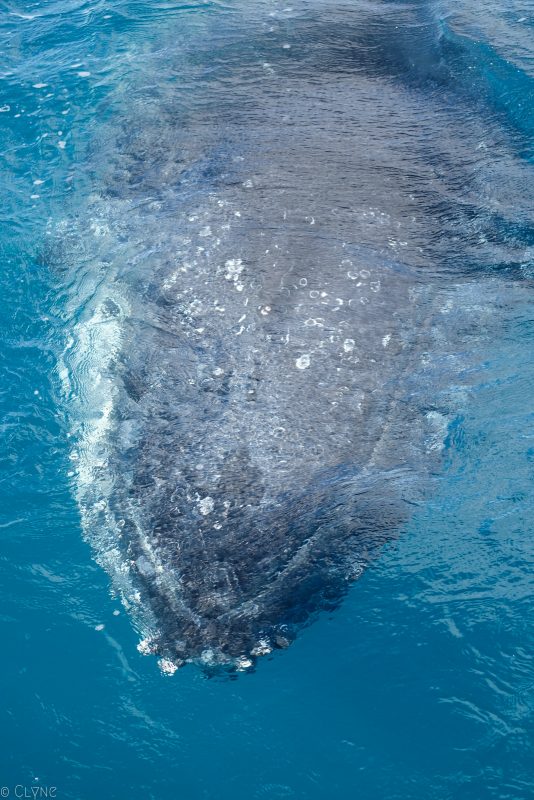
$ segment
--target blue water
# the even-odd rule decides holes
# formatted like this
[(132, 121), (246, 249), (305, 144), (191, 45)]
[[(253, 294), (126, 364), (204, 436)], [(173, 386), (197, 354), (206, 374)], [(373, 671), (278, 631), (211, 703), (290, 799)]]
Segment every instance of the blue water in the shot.
[[(534, 796), (534, 413), (533, 210), (534, 8), (530, 2), (442, 3), (298, 3), (293, 11), (280, 4), (200, 3), (59, 0), (35, 3), (20, 1), (0, 6), (0, 169), (2, 283), (0, 549), (2, 666), (1, 670), (0, 785), (15, 797), (15, 787), (57, 787), (58, 798), (233, 798), (338, 798), (435, 800), (525, 800)], [(381, 127), (361, 145), (379, 164), (382, 141), (394, 152), (396, 136), (411, 136), (427, 160), (428, 174), (412, 174), (400, 151), (396, 181), (413, 187), (423, 220), (406, 252), (392, 240), (389, 256), (417, 268), (423, 248), (447, 276), (457, 264), (481, 281), (502, 282), (502, 300), (494, 305), (494, 332), (477, 343), (476, 368), (459, 391), (433, 487), (407, 524), (354, 586), (339, 609), (319, 617), (289, 648), (261, 661), (255, 671), (232, 680), (210, 679), (189, 666), (169, 678), (135, 648), (140, 638), (84, 537), (73, 479), (72, 410), (62, 384), (62, 355), (80, 313), (72, 299), (95, 270), (85, 246), (69, 246), (49, 259), (47, 241), (61, 230), (66, 241), (87, 212), (87, 199), (120, 182), (115, 155), (119, 119), (134, 131), (145, 114), (164, 139), (169, 85), (190, 116), (216, 103), (208, 77), (220, 68), (218, 49), (229, 43), (232, 60), (251, 58), (242, 34), (264, 26), (296, 19), (295, 41), (305, 48), (297, 20), (321, 20), (313, 50), (342, 35), (345, 12), (372, 20), (356, 46), (355, 73), (370, 86), (369, 107), (385, 109)], [(210, 153), (224, 153), (228, 143), (210, 135)], [(401, 84), (405, 107), (388, 104)], [(254, 88), (254, 77), (238, 96), (240, 104)], [(209, 181), (208, 166), (192, 182)], [(373, 227), (365, 246), (377, 246)], [(158, 164), (151, 191), (158, 196)], [(420, 120), (408, 135), (406, 119)], [(270, 61), (259, 45), (258, 62)], [(435, 186), (447, 187), (436, 200)]]

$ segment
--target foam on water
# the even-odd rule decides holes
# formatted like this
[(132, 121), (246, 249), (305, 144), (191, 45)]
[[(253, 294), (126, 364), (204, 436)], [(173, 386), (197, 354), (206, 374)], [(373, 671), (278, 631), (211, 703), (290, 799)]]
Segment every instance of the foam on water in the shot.
[[(74, 282), (72, 300), (76, 305), (76, 313), (82, 308), (81, 318), (74, 326), (59, 361), (58, 370), (65, 400), (71, 409), (72, 426), (68, 434), (73, 443), (70, 457), (73, 462), (75, 479), (75, 496), (80, 508), (83, 529), (93, 548), (101, 565), (111, 576), (115, 590), (120, 593), (124, 605), (130, 610), (144, 637), (152, 639), (157, 629), (148, 609), (139, 612), (139, 593), (131, 579), (128, 562), (123, 558), (118, 546), (121, 536), (121, 522), (109, 509), (114, 480), (121, 480), (109, 470), (109, 442), (117, 423), (115, 409), (118, 387), (113, 375), (113, 369), (120, 355), (124, 337), (124, 324), (130, 310), (127, 299), (114, 282), (112, 273), (106, 272), (105, 276), (93, 265), (94, 272), (85, 272)], [(95, 237), (109, 237), (109, 230), (101, 219), (96, 218), (88, 225)], [(64, 221), (53, 232), (53, 236), (60, 236), (69, 223)]]

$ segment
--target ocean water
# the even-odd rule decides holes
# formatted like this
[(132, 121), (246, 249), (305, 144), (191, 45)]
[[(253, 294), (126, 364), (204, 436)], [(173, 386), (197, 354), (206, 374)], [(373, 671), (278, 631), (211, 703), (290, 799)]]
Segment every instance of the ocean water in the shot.
[[(533, 253), (534, 9), (529, 2), (294, 2), (91, 2), (4, 2), (0, 9), (0, 169), (2, 284), (0, 540), (2, 672), (0, 788), (2, 796), (55, 796), (59, 798), (233, 798), (523, 800), (534, 796), (534, 484)], [(156, 285), (169, 278), (168, 261), (180, 250), (181, 263), (202, 275), (211, 254), (242, 241), (282, 247), (281, 186), (294, 240), (309, 230), (309, 248), (327, 263), (350, 227), (349, 258), (413, 288), (432, 331), (403, 380), (403, 406), (422, 408), (426, 429), (408, 412), (389, 444), (425, 484), (407, 517), (334, 610), (320, 612), (289, 647), (261, 658), (252, 670), (211, 677), (193, 664), (171, 673), (137, 648), (151, 622), (120, 600), (130, 589), (116, 556), (111, 520), (94, 511), (106, 496), (112, 464), (116, 486), (129, 479), (107, 455), (108, 422), (116, 417), (112, 364), (127, 351), (145, 358), (157, 320), (150, 304)], [(309, 218), (319, 187), (332, 218)], [(410, 315), (400, 301), (392, 316), (405, 328)], [(223, 325), (215, 331), (223, 342), (233, 333)], [(239, 271), (226, 283), (237, 288)]]

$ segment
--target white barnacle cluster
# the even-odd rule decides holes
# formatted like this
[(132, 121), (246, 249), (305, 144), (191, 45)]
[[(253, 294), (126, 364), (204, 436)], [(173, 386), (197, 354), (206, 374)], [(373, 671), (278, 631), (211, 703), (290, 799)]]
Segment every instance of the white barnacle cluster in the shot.
[(297, 369), (304, 370), (309, 367), (311, 363), (311, 359), (310, 354), (304, 353), (296, 360), (295, 364)]
[(154, 653), (154, 645), (153, 641), (149, 636), (140, 640), (137, 646), (137, 651), (143, 655), (149, 655)]
[(245, 656), (240, 656), (236, 661), (236, 667), (237, 671), (245, 671), (253, 666), (253, 661)]
[(270, 644), (267, 639), (262, 638), (258, 642), (256, 646), (251, 650), (251, 655), (256, 656), (262, 656), (267, 655), (272, 652), (272, 648)]
[(237, 291), (243, 291), (244, 285), (241, 281), (241, 277), (244, 267), (243, 263), (241, 259), (230, 259), (225, 262), (226, 272), (225, 276), (226, 280), (233, 282), (234, 285)]
[(166, 658), (162, 658), (158, 660), (158, 665), (162, 673), (166, 675), (171, 676), (177, 671), (178, 667), (174, 662)]
[(204, 516), (209, 515), (214, 509), (214, 501), (212, 497), (208, 496), (203, 498), (198, 501), (198, 506), (200, 513)]

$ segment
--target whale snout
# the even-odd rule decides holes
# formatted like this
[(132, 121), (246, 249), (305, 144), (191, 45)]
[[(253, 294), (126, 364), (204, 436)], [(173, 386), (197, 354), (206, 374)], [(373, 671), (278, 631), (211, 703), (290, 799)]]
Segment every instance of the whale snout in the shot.
[(165, 529), (165, 559), (173, 549), (175, 571), (170, 582), (168, 568), (160, 581), (156, 564), (149, 568), (147, 557), (138, 558), (137, 563), (144, 590), (159, 620), (160, 630), (152, 645), (152, 651), (180, 666), (194, 661), (207, 671), (251, 669), (260, 657), (289, 646), (300, 628), (322, 611), (331, 610), (339, 604), (351, 583), (359, 577), (383, 544), (394, 536), (407, 517), (407, 505), (399, 489), (399, 475), (352, 475), (344, 468), (319, 475), (306, 492), (290, 492), (268, 505), (249, 506), (216, 531), (200, 526), (185, 529), (175, 520), (168, 519)]

